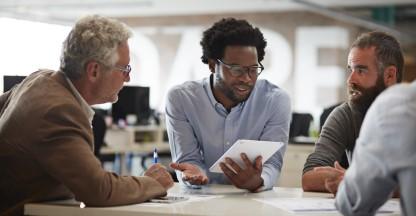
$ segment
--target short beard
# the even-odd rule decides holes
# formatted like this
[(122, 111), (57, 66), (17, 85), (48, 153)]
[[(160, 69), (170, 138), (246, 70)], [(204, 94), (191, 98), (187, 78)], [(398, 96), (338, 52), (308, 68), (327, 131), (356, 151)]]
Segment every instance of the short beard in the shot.
[(368, 88), (364, 88), (353, 84), (350, 88), (360, 91), (362, 95), (356, 99), (354, 100), (350, 100), (350, 102), (358, 108), (364, 113), (366, 113), (366, 112), (371, 105), (379, 94), (386, 88), (383, 77), (382, 75), (379, 75), (377, 79), (376, 84), (373, 86)]
[(223, 92), (225, 96), (233, 102), (237, 104), (239, 103), (247, 100), (251, 94), (251, 92), (244, 98), (240, 98), (237, 96), (236, 95), (230, 87), (226, 85), (223, 79), (219, 73), (214, 73), (214, 77), (218, 84), (219, 89)]

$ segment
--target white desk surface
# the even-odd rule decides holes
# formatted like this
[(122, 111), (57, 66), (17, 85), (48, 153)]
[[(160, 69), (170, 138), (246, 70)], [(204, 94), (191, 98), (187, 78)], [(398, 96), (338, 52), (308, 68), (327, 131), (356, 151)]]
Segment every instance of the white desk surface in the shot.
[[(78, 201), (70, 200), (42, 203), (25, 204), (25, 215), (43, 215), (66, 216), (82, 215), (95, 216), (99, 216), (115, 215), (120, 216), (155, 215), (196, 215), (200, 216), (205, 215), (253, 215), (257, 216), (266, 215), (277, 215), (281, 216), (296, 215), (306, 215), (310, 216), (315, 215), (341, 215), (335, 212), (310, 214), (294, 214), (261, 202), (253, 200), (257, 198), (294, 198), (309, 197), (328, 198), (333, 196), (331, 194), (321, 193), (310, 193), (304, 192), (299, 188), (281, 188), (276, 187), (272, 190), (259, 193), (249, 193), (243, 190), (236, 189), (235, 187), (226, 185), (214, 185), (208, 186), (202, 189), (196, 189), (192, 190), (183, 188), (176, 183), (173, 188), (169, 190), (169, 194), (200, 194), (219, 195), (219, 197), (200, 201), (189, 201), (166, 204), (147, 203), (113, 207), (106, 207), (96, 208), (92, 207), (80, 208)], [(396, 215), (394, 214), (382, 214), (385, 215)]]

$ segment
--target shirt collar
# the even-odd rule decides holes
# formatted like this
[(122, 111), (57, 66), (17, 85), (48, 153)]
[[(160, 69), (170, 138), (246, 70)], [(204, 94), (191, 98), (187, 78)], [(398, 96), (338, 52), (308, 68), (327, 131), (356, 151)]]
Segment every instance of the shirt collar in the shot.
[(219, 106), (216, 104), (221, 104), (217, 102), (213, 94), (211, 84), (211, 80), (213, 77), (213, 75), (212, 75), (208, 77), (203, 80), (203, 87), (213, 107), (214, 105), (214, 107)]
[(78, 90), (75, 87), (70, 79), (65, 75), (65, 78), (69, 85), (70, 89), (75, 96), (78, 101), (79, 102), (84, 113), (88, 118), (89, 122), (92, 122), (93, 117), (95, 113), (94, 111), (90, 106), (80, 94)]
[[(215, 98), (213, 94), (213, 90), (212, 84), (213, 74), (211, 74), (211, 75), (203, 80), (203, 87), (213, 107), (217, 110), (221, 110), (221, 112), (225, 112), (225, 114), (229, 114), (228, 113), (222, 104), (218, 102)], [(246, 102), (247, 101), (244, 101), (231, 108), (231, 112), (235, 110), (241, 110), (244, 106)], [(251, 98), (249, 96), (249, 98), (247, 100)], [(251, 93), (252, 95), (253, 93), (253, 92)], [(254, 89), (252, 90), (254, 91)]]

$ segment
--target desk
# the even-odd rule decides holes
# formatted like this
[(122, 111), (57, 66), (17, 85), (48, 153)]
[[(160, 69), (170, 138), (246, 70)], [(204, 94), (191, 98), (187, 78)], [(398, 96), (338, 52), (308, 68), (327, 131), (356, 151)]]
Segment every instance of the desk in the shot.
[[(202, 216), (225, 215), (254, 215), (258, 216), (267, 215), (277, 215), (281, 216), (298, 215), (341, 215), (337, 212), (312, 214), (310, 213), (304, 214), (293, 214), (289, 212), (255, 200), (260, 198), (286, 198), (319, 197), (325, 198), (333, 196), (331, 194), (321, 193), (312, 193), (304, 192), (299, 188), (284, 188), (276, 187), (272, 190), (259, 193), (249, 193), (244, 190), (240, 190), (230, 185), (211, 185), (199, 190), (189, 190), (176, 184), (173, 188), (169, 190), (169, 194), (211, 194), (220, 195), (220, 197), (209, 199), (203, 201), (187, 202), (181, 202), (170, 204), (164, 204), (146, 203), (114, 207), (96, 208), (88, 207), (83, 209), (79, 208), (79, 203), (72, 200), (34, 204), (25, 204), (25, 215), (54, 215), (58, 216), (93, 215), (105, 216), (114, 215), (130, 216), (145, 215), (195, 215)], [(400, 215), (398, 214), (389, 214), (392, 215)]]
[[(133, 153), (146, 155), (153, 152), (154, 148), (157, 148), (159, 152), (170, 152), (170, 150), (168, 142), (163, 140), (163, 135), (166, 129), (164, 126), (159, 126), (151, 125), (149, 126), (128, 126), (125, 128), (112, 127), (108, 129), (105, 139), (107, 146), (101, 148), (101, 154), (118, 154), (120, 157), (120, 174), (127, 175), (130, 173), (127, 167), (126, 158), (126, 153)], [(301, 187), (301, 177), (304, 164), (309, 154), (313, 152), (314, 147), (313, 143), (309, 145), (305, 144), (289, 144), (285, 153), (281, 175), (278, 184), (276, 182), (276, 186), (289, 187)], [(143, 142), (137, 142), (136, 137), (141, 135), (136, 133), (149, 133), (152, 138)]]
[(278, 182), (275, 186), (286, 187), (300, 187), (302, 186), (301, 182), (303, 170), (304, 165), (306, 160), (310, 153), (314, 152), (314, 145), (306, 144), (291, 144), (289, 143), (287, 147), (286, 152), (283, 159), (283, 165), (280, 176)]
[(166, 129), (164, 126), (151, 125), (147, 126), (127, 126), (124, 128), (112, 127), (108, 128), (105, 137), (105, 142), (109, 145), (102, 147), (100, 153), (103, 154), (126, 153), (126, 152), (139, 153), (153, 152), (153, 150), (155, 147), (163, 151), (169, 150), (169, 144), (163, 140), (164, 133)]
[[(115, 126), (108, 128), (105, 138), (105, 142), (109, 145), (101, 148), (100, 154), (118, 154), (120, 159), (120, 169), (118, 173), (122, 175), (129, 175), (130, 173), (126, 161), (126, 154), (131, 153), (145, 155), (153, 152), (154, 148), (157, 148), (159, 152), (170, 153), (169, 143), (163, 138), (167, 128), (163, 125), (148, 125), (146, 126), (127, 126), (124, 128), (120, 128)], [(289, 187), (301, 187), (301, 180), (303, 167), (307, 157), (314, 149), (313, 143), (311, 144), (289, 144), (285, 153), (281, 175), (278, 182), (275, 183), (276, 186)], [(312, 138), (302, 137), (297, 137), (297, 141), (311, 141)], [(148, 138), (143, 138), (145, 136)]]
[(142, 154), (144, 157), (148, 154), (153, 152), (155, 148), (160, 152), (170, 152), (169, 144), (163, 140), (163, 138), (166, 128), (163, 126), (151, 125), (146, 126), (127, 126), (124, 128), (120, 128), (115, 126), (108, 128), (107, 133), (106, 131), (105, 141), (109, 146), (103, 146), (100, 151), (101, 155), (112, 154), (118, 154), (120, 157), (120, 174), (125, 175), (129, 175), (130, 173), (127, 167), (126, 158), (126, 154), (129, 153)]

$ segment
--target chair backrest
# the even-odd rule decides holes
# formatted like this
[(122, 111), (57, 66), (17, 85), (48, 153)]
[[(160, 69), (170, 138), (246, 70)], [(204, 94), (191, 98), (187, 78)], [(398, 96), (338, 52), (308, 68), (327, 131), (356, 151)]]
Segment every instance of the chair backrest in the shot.
[(343, 103), (338, 103), (336, 104), (335, 104), (331, 106), (324, 109), (320, 117), (320, 130), (318, 131), (321, 131), (324, 124), (330, 113), (338, 106), (342, 104)]
[(100, 159), (100, 150), (101, 148), (104, 144), (104, 139), (106, 132), (107, 128), (104, 117), (104, 114), (102, 114), (101, 110), (95, 110), (95, 113), (92, 122), (92, 127), (94, 138), (94, 153), (96, 157)]
[(292, 118), (290, 126), (289, 137), (290, 138), (292, 138), (298, 136), (309, 136), (309, 129), (310, 125), (313, 120), (313, 118), (311, 114), (307, 113), (298, 113), (294, 112), (293, 114), (292, 112)]

